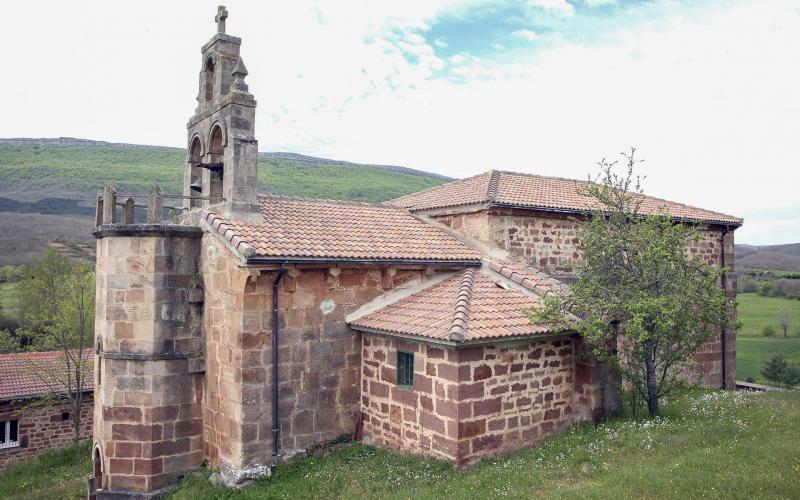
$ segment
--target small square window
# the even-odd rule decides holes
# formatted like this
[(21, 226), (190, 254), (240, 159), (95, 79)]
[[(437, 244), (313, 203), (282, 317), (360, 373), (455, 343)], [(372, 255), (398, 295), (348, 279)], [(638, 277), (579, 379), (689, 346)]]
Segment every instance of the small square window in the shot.
[(68, 412), (63, 412), (61, 415), (61, 419), (62, 421), (66, 421), (70, 419), (70, 413)]
[(397, 385), (413, 388), (414, 374), (414, 357), (413, 353), (401, 351), (397, 351)]

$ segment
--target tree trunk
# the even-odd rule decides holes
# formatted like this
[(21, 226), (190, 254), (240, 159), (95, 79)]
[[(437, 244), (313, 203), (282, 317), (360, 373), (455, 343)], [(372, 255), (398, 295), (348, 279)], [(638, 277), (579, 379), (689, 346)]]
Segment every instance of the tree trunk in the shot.
[(648, 411), (650, 416), (654, 416), (658, 414), (659, 410), (659, 404), (657, 388), (657, 380), (655, 364), (655, 343), (651, 340), (645, 341), (646, 359), (645, 358)]
[(80, 440), (80, 421), (81, 423), (80, 408), (77, 412), (73, 412), (72, 423), (72, 435), (73, 443), (78, 443)]

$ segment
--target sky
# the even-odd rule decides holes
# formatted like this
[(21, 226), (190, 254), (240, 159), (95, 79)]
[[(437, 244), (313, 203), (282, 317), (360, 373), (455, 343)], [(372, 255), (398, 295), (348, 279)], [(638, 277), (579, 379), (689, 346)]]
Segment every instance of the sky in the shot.
[[(742, 217), (746, 224), (735, 233), (738, 244), (800, 243), (800, 0), (640, 1), (608, 0), (471, 0), (291, 2), (228, 0), (227, 33), (243, 38), (242, 55), (249, 72), (247, 83), (258, 101), (256, 131), (260, 151), (286, 151), (348, 161), (400, 165), (460, 178), (495, 169), (583, 179), (596, 173), (598, 160), (620, 158), (620, 153), (636, 146), (645, 193)], [(3, 2), (5, 45), (0, 91), (3, 103), (0, 137), (76, 137), (108, 141), (186, 147), (185, 124), (195, 109), (201, 65), (200, 47), (214, 35), (217, 1), (47, 1)]]

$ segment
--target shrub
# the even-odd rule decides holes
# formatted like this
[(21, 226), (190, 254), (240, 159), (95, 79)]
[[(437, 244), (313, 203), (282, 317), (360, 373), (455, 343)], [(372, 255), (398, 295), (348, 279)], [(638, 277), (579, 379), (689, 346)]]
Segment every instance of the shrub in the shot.
[(764, 281), (759, 285), (757, 293), (760, 296), (768, 296), (771, 294), (772, 290), (772, 285), (769, 281)]
[(792, 387), (800, 385), (800, 365), (793, 364), (788, 366), (784, 373), (783, 382), (787, 387)]
[(761, 370), (761, 374), (772, 384), (777, 385), (784, 381), (789, 365), (782, 353), (775, 353), (767, 360)]
[(762, 330), (762, 335), (766, 337), (771, 337), (776, 335), (776, 330), (774, 326), (772, 325), (766, 325)]
[(749, 375), (746, 379), (746, 382), (749, 383), (755, 383), (755, 381), (754, 377), (750, 376)]

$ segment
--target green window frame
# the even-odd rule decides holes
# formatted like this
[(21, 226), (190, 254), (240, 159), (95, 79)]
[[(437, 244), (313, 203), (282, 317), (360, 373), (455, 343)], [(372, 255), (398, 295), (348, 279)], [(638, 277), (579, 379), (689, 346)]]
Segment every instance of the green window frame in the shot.
[(414, 354), (410, 352), (401, 351), (397, 350), (397, 385), (402, 387), (413, 388), (414, 374)]

